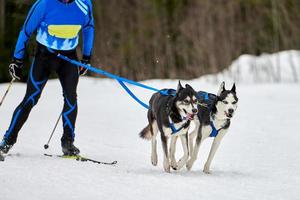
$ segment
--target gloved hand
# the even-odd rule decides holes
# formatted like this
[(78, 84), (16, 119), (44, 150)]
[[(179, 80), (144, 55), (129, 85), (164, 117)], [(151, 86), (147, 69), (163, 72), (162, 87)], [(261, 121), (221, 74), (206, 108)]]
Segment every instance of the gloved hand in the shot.
[[(83, 56), (82, 60), (80, 62), (86, 65), (90, 65), (90, 57), (86, 56)], [(81, 67), (79, 67), (79, 75), (85, 75), (87, 72), (88, 71), (87, 68)]]
[(14, 79), (20, 80), (21, 78), (22, 73), (23, 61), (19, 59), (14, 58), (12, 62), (9, 66), (9, 70), (10, 76)]

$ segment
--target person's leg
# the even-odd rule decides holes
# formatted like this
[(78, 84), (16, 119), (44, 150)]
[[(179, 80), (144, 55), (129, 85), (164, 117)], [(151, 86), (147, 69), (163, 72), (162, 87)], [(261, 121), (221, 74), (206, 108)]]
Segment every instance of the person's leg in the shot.
[[(66, 154), (78, 154), (79, 151), (73, 144), (75, 136), (75, 125), (77, 114), (77, 86), (79, 77), (78, 70), (77, 66), (74, 65), (65, 61), (63, 61), (61, 65), (57, 68), (57, 72), (63, 91), (64, 102), (64, 106), (62, 115), (63, 121), (63, 126), (64, 132), (61, 141), (63, 147), (63, 152)], [(66, 54), (69, 58), (77, 60), (76, 51)], [(70, 152), (65, 152), (64, 149), (65, 146), (68, 146), (65, 148), (71, 148)]]
[(35, 106), (39, 99), (42, 91), (48, 79), (50, 73), (47, 66), (48, 65), (47, 58), (38, 50), (32, 63), (30, 70), (30, 72), (27, 83), (27, 88), (25, 96), (23, 100), (15, 110), (9, 127), (4, 136), (4, 140), (7, 145), (13, 145), (17, 140), (18, 134), (23, 125), (26, 121), (32, 108)]

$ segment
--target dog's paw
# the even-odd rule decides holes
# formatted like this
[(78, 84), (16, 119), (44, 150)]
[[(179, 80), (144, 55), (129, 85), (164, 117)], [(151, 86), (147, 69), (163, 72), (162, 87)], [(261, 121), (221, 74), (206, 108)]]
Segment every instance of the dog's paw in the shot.
[(164, 162), (163, 166), (164, 164), (164, 171), (168, 173), (170, 173), (170, 166), (169, 162)]
[(171, 167), (173, 170), (177, 170), (178, 166), (176, 160), (171, 160)]
[(158, 161), (157, 156), (158, 155), (152, 155), (151, 158), (151, 162), (153, 166), (157, 166)]
[(170, 173), (170, 166), (164, 166), (164, 171), (168, 173)]
[(188, 158), (184, 157), (180, 159), (177, 165), (176, 171), (177, 170), (179, 170), (185, 166), (187, 162)]
[(177, 163), (173, 165), (171, 165), (171, 168), (176, 171), (180, 169)]
[(206, 165), (205, 164), (203, 171), (205, 174), (211, 174), (209, 167)]
[(189, 170), (190, 171), (193, 165), (194, 161), (192, 160), (188, 160), (187, 164), (186, 165), (187, 170)]
[(153, 166), (157, 166), (157, 160), (155, 161), (152, 160), (151, 162)]

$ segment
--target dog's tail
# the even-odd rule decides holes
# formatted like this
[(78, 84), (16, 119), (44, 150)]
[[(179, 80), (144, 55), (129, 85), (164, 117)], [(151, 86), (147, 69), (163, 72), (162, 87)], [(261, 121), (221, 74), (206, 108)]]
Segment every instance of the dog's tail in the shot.
[(140, 137), (144, 139), (148, 140), (152, 139), (152, 134), (150, 128), (151, 130), (150, 124), (148, 124), (139, 134)]

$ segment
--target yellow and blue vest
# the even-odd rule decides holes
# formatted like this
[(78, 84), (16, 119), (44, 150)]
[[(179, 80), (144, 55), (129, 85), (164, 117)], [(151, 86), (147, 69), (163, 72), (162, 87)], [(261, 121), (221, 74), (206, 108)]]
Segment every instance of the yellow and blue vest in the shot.
[(63, 0), (37, 0), (31, 9), (20, 32), (14, 53), (14, 57), (21, 60), (24, 56), (26, 45), (32, 33), (36, 31), (37, 32), (36, 39), (39, 43), (49, 48), (56, 50), (72, 50), (76, 48), (78, 44), (80, 31), (82, 30), (83, 48), (83, 55), (88, 57), (91, 56), (93, 46), (94, 34), (94, 23), (91, 0), (72, 0), (65, 4)]

